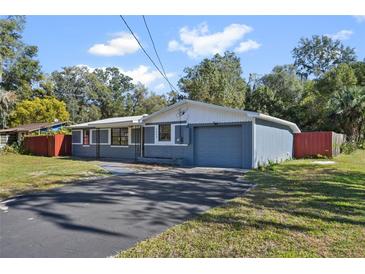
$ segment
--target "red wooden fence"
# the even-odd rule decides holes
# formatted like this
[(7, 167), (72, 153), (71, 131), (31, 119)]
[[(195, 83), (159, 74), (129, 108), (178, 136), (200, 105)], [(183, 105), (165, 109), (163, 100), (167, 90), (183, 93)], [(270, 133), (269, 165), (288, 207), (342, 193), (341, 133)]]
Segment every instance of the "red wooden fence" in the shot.
[(334, 157), (340, 153), (340, 149), (341, 144), (345, 141), (345, 135), (336, 133), (331, 131), (325, 131), (321, 132), (308, 132), (296, 133), (294, 136), (294, 158), (300, 158), (321, 155), (329, 157)]
[(28, 136), (24, 138), (24, 145), (26, 150), (35, 155), (42, 156), (47, 156), (51, 157), (58, 156), (66, 156), (71, 155), (71, 135), (58, 134), (51, 136)]

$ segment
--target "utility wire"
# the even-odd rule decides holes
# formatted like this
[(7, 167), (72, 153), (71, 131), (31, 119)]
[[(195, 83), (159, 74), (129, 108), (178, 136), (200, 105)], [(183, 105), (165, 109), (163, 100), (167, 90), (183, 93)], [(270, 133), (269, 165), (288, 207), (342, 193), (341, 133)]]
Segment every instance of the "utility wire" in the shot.
[[(151, 33), (146, 20), (144, 15), (142, 15), (143, 20), (146, 28), (148, 32), (151, 42), (153, 46), (154, 51), (157, 58), (161, 67), (162, 71), (164, 74), (166, 78), (168, 78), (165, 70), (161, 60), (158, 53)], [(170, 88), (174, 90), (174, 88), (170, 83)]]
[(144, 48), (137, 37), (136, 36), (133, 31), (128, 24), (122, 15), (120, 15), (120, 17), (128, 29), (131, 34), (134, 38), (144, 53), (149, 59), (151, 62), (155, 67), (158, 71), (168, 83), (173, 90), (177, 92), (178, 92), (177, 90), (171, 83), (167, 77), (160, 69), (153, 60)]
[(149, 35), (151, 41), (154, 49), (155, 53), (160, 65), (161, 65), (162, 70), (166, 77), (166, 73), (165, 70), (158, 53), (156, 48), (155, 45), (154, 41), (152, 37), (152, 35), (149, 28), (144, 15), (142, 15), (144, 23)]

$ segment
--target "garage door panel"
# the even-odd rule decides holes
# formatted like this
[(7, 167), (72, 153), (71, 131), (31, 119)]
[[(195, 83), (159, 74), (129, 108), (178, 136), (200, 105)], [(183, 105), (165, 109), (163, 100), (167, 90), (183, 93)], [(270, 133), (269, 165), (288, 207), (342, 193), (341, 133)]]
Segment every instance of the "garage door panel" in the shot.
[(211, 126), (209, 127), (196, 127), (194, 130), (194, 155), (195, 165), (200, 166), (223, 167), (242, 167), (242, 126)]

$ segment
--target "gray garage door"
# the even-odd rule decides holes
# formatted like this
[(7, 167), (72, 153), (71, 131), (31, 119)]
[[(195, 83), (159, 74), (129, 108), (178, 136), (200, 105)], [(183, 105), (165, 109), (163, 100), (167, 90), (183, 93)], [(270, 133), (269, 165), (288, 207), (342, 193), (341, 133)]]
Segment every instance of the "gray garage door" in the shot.
[(196, 127), (194, 130), (194, 157), (195, 165), (199, 166), (218, 167), (242, 167), (242, 126), (212, 126), (210, 127)]

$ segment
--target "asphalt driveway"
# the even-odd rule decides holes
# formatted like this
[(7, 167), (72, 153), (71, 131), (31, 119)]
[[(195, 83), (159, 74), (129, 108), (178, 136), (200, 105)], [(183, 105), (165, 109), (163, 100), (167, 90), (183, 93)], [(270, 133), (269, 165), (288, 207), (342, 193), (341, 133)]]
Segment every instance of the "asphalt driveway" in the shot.
[(19, 197), (7, 202), (8, 212), (0, 211), (0, 257), (105, 257), (112, 256), (121, 250), (126, 249), (137, 242), (162, 232), (171, 226), (182, 222), (212, 207), (217, 206), (234, 197), (242, 195), (250, 186), (237, 179), (241, 172), (204, 169), (175, 169), (169, 168), (143, 171), (130, 170), (107, 178), (86, 182), (82, 182), (44, 192)]

